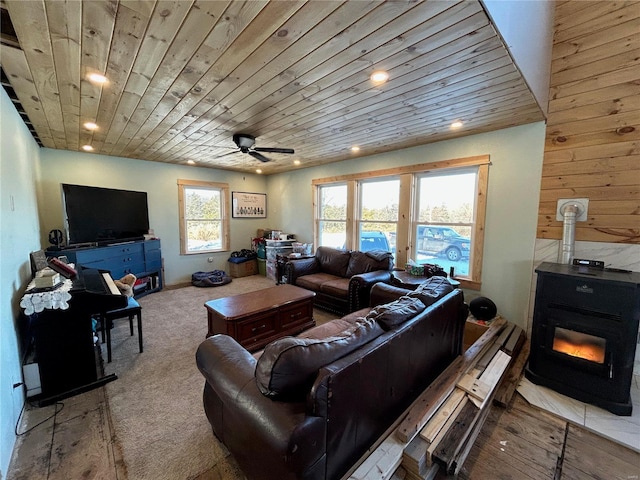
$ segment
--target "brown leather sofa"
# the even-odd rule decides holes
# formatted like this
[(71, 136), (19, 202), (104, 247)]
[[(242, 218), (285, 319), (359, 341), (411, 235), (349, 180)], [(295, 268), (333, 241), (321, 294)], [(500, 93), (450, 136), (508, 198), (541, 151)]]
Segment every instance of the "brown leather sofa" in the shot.
[(205, 411), (216, 437), (227, 446), (249, 480), (340, 479), (432, 381), (462, 352), (462, 341), (467, 309), (461, 290), (453, 290), (447, 279), (433, 276), (414, 292), (380, 283), (371, 288), (371, 303), (388, 302), (373, 308), (367, 308), (313, 328), (295, 337), (285, 337), (269, 344), (263, 352), (251, 355), (232, 338), (225, 335), (213, 335), (199, 346), (196, 356), (198, 367), (206, 380), (203, 394)]
[(314, 257), (291, 261), (284, 265), (288, 283), (316, 292), (314, 306), (339, 314), (345, 314), (359, 309), (369, 305), (369, 296), (371, 288), (375, 283), (382, 282), (390, 283), (390, 272), (393, 267), (393, 258), (391, 253), (380, 250), (366, 252), (344, 250), (321, 246), (317, 250)]

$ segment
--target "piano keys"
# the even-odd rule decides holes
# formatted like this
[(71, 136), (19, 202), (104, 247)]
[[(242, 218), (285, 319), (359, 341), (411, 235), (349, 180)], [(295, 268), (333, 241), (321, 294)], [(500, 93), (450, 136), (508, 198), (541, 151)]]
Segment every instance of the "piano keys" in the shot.
[(103, 362), (99, 346), (95, 346), (92, 317), (99, 317), (102, 313), (127, 306), (127, 297), (119, 292), (109, 273), (103, 270), (80, 268), (69, 292), (71, 296), (68, 310), (46, 310), (33, 316), (31, 322), (33, 334), (36, 360), (39, 368), (42, 392), (36, 400), (42, 406), (50, 404), (62, 399), (103, 385), (117, 378), (114, 374), (104, 375)]

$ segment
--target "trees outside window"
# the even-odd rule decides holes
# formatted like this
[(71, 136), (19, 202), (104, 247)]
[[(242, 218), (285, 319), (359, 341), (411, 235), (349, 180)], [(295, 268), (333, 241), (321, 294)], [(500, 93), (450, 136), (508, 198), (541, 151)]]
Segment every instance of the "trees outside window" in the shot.
[(228, 233), (229, 229), (229, 222), (228, 217), (229, 193), (228, 184), (182, 180), (178, 180), (180, 213), (180, 237), (182, 254), (191, 254), (224, 251), (229, 249)]
[(345, 245), (346, 239), (347, 213), (347, 183), (340, 184), (324, 185), (318, 188), (317, 212), (316, 216), (317, 244), (341, 248)]
[(316, 209), (314, 240), (316, 244), (365, 251), (377, 248), (387, 249), (394, 254), (396, 266), (403, 268), (408, 261), (437, 264), (448, 273), (452, 271), (464, 288), (480, 289), (484, 238), (484, 225), (488, 179), (489, 156), (484, 155), (388, 169), (314, 180)]
[(468, 277), (470, 273), (471, 243), (472, 233), (474, 229), (474, 209), (477, 185), (477, 168), (449, 172), (428, 173), (418, 176), (416, 195), (417, 199), (412, 231), (413, 240), (412, 257), (420, 262), (437, 263), (449, 273), (453, 267), (454, 275)]

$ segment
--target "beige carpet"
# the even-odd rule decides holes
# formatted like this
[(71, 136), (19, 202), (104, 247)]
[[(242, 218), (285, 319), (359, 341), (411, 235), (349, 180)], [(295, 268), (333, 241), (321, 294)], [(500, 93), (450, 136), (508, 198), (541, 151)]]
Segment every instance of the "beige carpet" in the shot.
[[(229, 285), (211, 288), (188, 287), (158, 292), (141, 298), (143, 325), (144, 353), (138, 354), (137, 334), (130, 336), (127, 319), (118, 320), (112, 332), (113, 362), (104, 366), (107, 373), (116, 373), (119, 379), (106, 385), (106, 389), (117, 441), (121, 446), (129, 480), (143, 480), (208, 479), (227, 480), (243, 478), (235, 462), (226, 449), (213, 435), (202, 406), (202, 392), (204, 380), (195, 364), (195, 351), (207, 333), (207, 316), (204, 303), (209, 300), (274, 286), (274, 282), (258, 275), (234, 279)], [(316, 309), (314, 315), (318, 324), (336, 316)]]

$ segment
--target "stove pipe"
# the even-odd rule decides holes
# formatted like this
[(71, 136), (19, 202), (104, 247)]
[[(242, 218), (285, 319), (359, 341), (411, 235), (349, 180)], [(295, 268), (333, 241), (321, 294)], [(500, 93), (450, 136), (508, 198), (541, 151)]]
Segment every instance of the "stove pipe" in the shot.
[(580, 208), (578, 204), (565, 204), (560, 211), (563, 217), (563, 232), (562, 241), (558, 255), (558, 263), (563, 264), (569, 264), (572, 260), (574, 255), (575, 239), (575, 226), (576, 220), (580, 212)]

